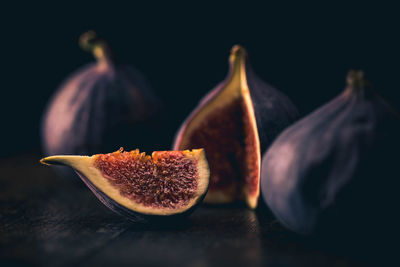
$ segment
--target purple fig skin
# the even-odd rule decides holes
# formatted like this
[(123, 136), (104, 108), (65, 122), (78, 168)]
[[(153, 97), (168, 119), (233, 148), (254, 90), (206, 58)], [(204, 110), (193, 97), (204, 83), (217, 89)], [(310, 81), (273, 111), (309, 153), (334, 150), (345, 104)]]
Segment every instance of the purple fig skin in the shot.
[(261, 155), (266, 151), (277, 136), (287, 127), (295, 122), (299, 117), (299, 112), (295, 106), (288, 97), (278, 90), (261, 80), (254, 72), (249, 63), (246, 66), (246, 71), (248, 75), (247, 79), (253, 105), (259, 136)]
[(192, 213), (198, 206), (204, 198), (207, 192), (207, 189), (204, 193), (202, 197), (200, 197), (198, 202), (188, 209), (181, 213), (166, 216), (164, 215), (148, 215), (133, 211), (121, 205), (112, 199), (110, 198), (90, 182), (85, 176), (78, 172), (76, 172), (80, 178), (94, 194), (104, 205), (114, 212), (128, 219), (133, 222), (138, 223), (154, 223), (166, 221), (177, 220), (181, 220)]
[[(400, 174), (397, 157), (400, 146), (400, 121), (398, 116), (382, 98), (369, 88), (363, 78), (362, 72), (349, 72), (349, 85), (342, 94), (285, 130), (276, 140), (263, 157), (261, 171), (261, 188), (262, 196), (273, 213), (284, 226), (300, 234), (314, 234), (321, 233), (333, 235), (345, 233), (358, 234), (375, 231), (376, 226), (384, 224), (392, 219), (391, 215), (397, 206), (395, 199)], [(387, 221), (382, 219), (389, 217)]]
[[(251, 97), (258, 129), (261, 154), (265, 151), (280, 132), (299, 118), (299, 113), (297, 109), (288, 97), (270, 85), (261, 80), (254, 72), (247, 58), (246, 65), (247, 81)], [(202, 98), (197, 106), (184, 121), (181, 126), (175, 137), (173, 148), (178, 149), (177, 147), (181, 142), (187, 124), (195, 117), (198, 112), (206, 106), (209, 102), (213, 98), (224, 89), (232, 75), (233, 69), (230, 69), (226, 79), (220, 83), (205, 96)]]
[(145, 86), (136, 86), (133, 80), (141, 81), (140, 79), (131, 77), (140, 77), (134, 69), (127, 66), (123, 66), (108, 70), (103, 70), (99, 72), (97, 64), (90, 64), (71, 76), (60, 88), (50, 102), (43, 119), (43, 144), (46, 154), (96, 154), (102, 146), (106, 131), (125, 123), (134, 125), (154, 115), (158, 107), (156, 98), (149, 89), (144, 90)]
[(145, 222), (145, 218), (141, 216), (137, 213), (130, 210), (124, 207), (118, 203), (108, 197), (88, 180), (85, 176), (78, 172), (76, 172), (80, 178), (94, 194), (103, 204), (111, 210), (122, 216), (123, 216), (134, 222)]
[(204, 198), (208, 190), (210, 170), (203, 148), (190, 151), (154, 151), (150, 156), (138, 149), (125, 153), (121, 147), (119, 150), (111, 153), (90, 156), (76, 156), (58, 155), (42, 158), (39, 162), (45, 165), (67, 166), (73, 169), (83, 182), (106, 207), (134, 222), (158, 222), (175, 218), (181, 218), (190, 214)]
[[(257, 127), (258, 136), (255, 136), (255, 147), (250, 151), (254, 151), (255, 164), (248, 169), (255, 167), (252, 180), (247, 177), (237, 177), (246, 183), (244, 187), (239, 189), (243, 192), (233, 192), (231, 184), (240, 183), (233, 177), (229, 186), (220, 185), (214, 186), (212, 177), (209, 197), (206, 196), (205, 201), (210, 203), (217, 204), (244, 199), (250, 208), (256, 208), (259, 195), (259, 190), (260, 166), (261, 156), (280, 132), (300, 117), (297, 109), (287, 96), (264, 82), (255, 74), (250, 65), (246, 51), (242, 47), (237, 45), (232, 48), (230, 60), (230, 68), (226, 78), (205, 96), (201, 100), (197, 106), (186, 119), (181, 126), (175, 137), (173, 146), (173, 150), (189, 149), (191, 145), (182, 147), (188, 125), (196, 119), (196, 115), (221, 93), (225, 90), (235, 74), (235, 60), (240, 59), (244, 64), (245, 71), (243, 73), (250, 98), (252, 110), (247, 106), (249, 113), (248, 124), (252, 127)], [(212, 138), (209, 144), (196, 144), (197, 146), (204, 147), (208, 154), (207, 146), (211, 146), (216, 139)], [(211, 160), (212, 157), (208, 157), (211, 162), (211, 166), (215, 166), (220, 163)], [(228, 200), (222, 199), (217, 195), (228, 195)], [(228, 156), (224, 159), (228, 162), (232, 160)], [(236, 140), (244, 144), (245, 140)], [(229, 175), (226, 175), (226, 180), (230, 179)], [(211, 167), (211, 173), (213, 173), (213, 167)], [(241, 164), (241, 161), (236, 164)]]
[(90, 64), (81, 68), (64, 81), (50, 101), (42, 119), (42, 147), (45, 155), (63, 154), (68, 155), (90, 155), (113, 149), (121, 144), (127, 147), (135, 147), (140, 146), (148, 149), (146, 142), (150, 142), (148, 134), (154, 130), (150, 124), (159, 110), (161, 103), (155, 95), (143, 76), (131, 66), (118, 64), (108, 55), (101, 54), (98, 58), (98, 62)]

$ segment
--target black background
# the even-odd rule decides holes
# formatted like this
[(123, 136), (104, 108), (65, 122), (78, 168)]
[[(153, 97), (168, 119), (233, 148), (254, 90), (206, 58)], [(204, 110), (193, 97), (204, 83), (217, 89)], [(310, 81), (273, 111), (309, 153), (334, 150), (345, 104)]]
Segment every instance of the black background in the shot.
[[(266, 2), (256, 5), (248, 2), (205, 5), (201, 2), (189, 1), (185, 4), (133, 2), (126, 6), (113, 1), (106, 4), (81, 2), (76, 4), (70, 2), (50, 4), (22, 3), (1, 6), (0, 24), (1, 36), (0, 154), (2, 167), (1, 199), (0, 205), (4, 211), (1, 222), (3, 250), (2, 258), (19, 259), (21, 254), (30, 261), (50, 264), (62, 262), (69, 266), (82, 259), (79, 248), (84, 243), (83, 263), (96, 264), (104, 259), (119, 260), (124, 263), (125, 258), (113, 255), (126, 253), (127, 259), (154, 258), (151, 248), (159, 248), (167, 254), (170, 246), (178, 248), (181, 254), (190, 257), (194, 254), (187, 251), (196, 247), (208, 257), (210, 249), (206, 244), (220, 244), (225, 250), (211, 249), (210, 263), (218, 263), (221, 251), (233, 261), (246, 253), (236, 253), (236, 242), (241, 242), (252, 254), (254, 247), (268, 250), (264, 255), (272, 263), (278, 260), (308, 266), (310, 262), (336, 264), (328, 257), (323, 256), (300, 244), (285, 240), (286, 232), (276, 231), (277, 238), (285, 244), (277, 247), (270, 239), (272, 230), (269, 224), (260, 219), (261, 233), (247, 234), (248, 229), (257, 229), (253, 213), (243, 209), (237, 210), (200, 209), (200, 213), (195, 213), (192, 228), (178, 235), (174, 232), (136, 228), (103, 207), (86, 188), (79, 190), (73, 185), (55, 177), (51, 171), (38, 164), (40, 144), (40, 118), (51, 96), (66, 77), (80, 67), (94, 60), (90, 54), (81, 50), (77, 44), (80, 33), (93, 29), (109, 42), (119, 60), (133, 65), (145, 75), (172, 114), (169, 118), (171, 129), (176, 129), (201, 98), (227, 75), (228, 67), (227, 61), (231, 47), (239, 42), (247, 49), (254, 69), (260, 77), (288, 95), (304, 116), (339, 94), (344, 89), (346, 73), (350, 69), (363, 69), (376, 90), (400, 111), (399, 85), (400, 61), (399, 16), (397, 7), (386, 4), (378, 5), (352, 2), (341, 5), (330, 3), (276, 3)], [(105, 237), (114, 236), (115, 231), (124, 233), (114, 239), (111, 251), (107, 239), (103, 250), (96, 250), (98, 231), (106, 227)], [(371, 244), (369, 231), (365, 237), (365, 246), (398, 248), (387, 244)], [(45, 251), (49, 244), (58, 244), (56, 254)], [(146, 257), (133, 253), (139, 246), (149, 253)], [(361, 251), (363, 263), (373, 254)], [(389, 196), (394, 198), (397, 187), (392, 187)], [(173, 135), (168, 130), (167, 137), (172, 142)], [(387, 258), (374, 255), (379, 262)], [(203, 241), (190, 246), (196, 238)], [(381, 233), (372, 228), (373, 233)]]
[(344, 89), (346, 72), (352, 68), (363, 69), (375, 88), (396, 107), (400, 109), (399, 88), (399, 52), (400, 42), (398, 37), (399, 17), (395, 6), (383, 5), (379, 6), (356, 3), (339, 6), (332, 4), (292, 4), (288, 3), (255, 5), (247, 4), (205, 5), (200, 2), (190, 2), (183, 4), (132, 3), (127, 7), (113, 2), (103, 6), (99, 4), (59, 4), (55, 5), (19, 4), (4, 7), (1, 21), (2, 71), (0, 104), (2, 117), (1, 136), (1, 157), (38, 150), (40, 146), (39, 129), (40, 117), (49, 99), (64, 78), (81, 66), (93, 60), (92, 56), (78, 48), (77, 39), (82, 32), (92, 29), (109, 41), (118, 59), (131, 64), (145, 74), (158, 94), (174, 112), (170, 122), (176, 128), (193, 108), (201, 97), (224, 78), (227, 72), (227, 61), (230, 49), (235, 44), (240, 43), (247, 49), (253, 66), (259, 76), (288, 95), (304, 115), (328, 101)]

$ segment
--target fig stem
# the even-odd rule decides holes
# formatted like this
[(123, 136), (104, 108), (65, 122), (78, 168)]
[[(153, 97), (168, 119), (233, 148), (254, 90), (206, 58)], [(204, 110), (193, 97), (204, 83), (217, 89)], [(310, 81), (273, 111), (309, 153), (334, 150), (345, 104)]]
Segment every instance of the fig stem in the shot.
[(246, 51), (243, 47), (239, 45), (236, 45), (232, 47), (229, 59), (230, 71), (230, 76), (231, 74), (233, 79), (235, 77), (241, 79), (245, 77), (244, 69), (247, 56), (247, 52)]
[(108, 65), (112, 64), (113, 60), (112, 59), (112, 54), (110, 50), (109, 46), (106, 41), (98, 36), (96, 32), (91, 30), (82, 34), (79, 38), (79, 43), (80, 47), (84, 50), (92, 53), (97, 60), (101, 63), (105, 63)]
[(347, 79), (347, 86), (352, 89), (357, 91), (362, 90), (364, 89), (367, 84), (366, 80), (364, 78), (364, 72), (360, 70), (351, 70), (348, 72)]
[(232, 63), (233, 64), (237, 61), (238, 61), (246, 57), (247, 55), (247, 53), (245, 49), (240, 45), (234, 45), (231, 50), (230, 60)]

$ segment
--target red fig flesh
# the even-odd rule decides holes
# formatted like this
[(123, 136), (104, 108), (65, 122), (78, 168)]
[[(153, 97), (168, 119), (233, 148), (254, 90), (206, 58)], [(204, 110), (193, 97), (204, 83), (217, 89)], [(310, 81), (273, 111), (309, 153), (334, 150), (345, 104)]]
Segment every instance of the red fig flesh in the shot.
[(120, 144), (132, 147), (136, 147), (140, 145), (145, 149), (153, 149), (152, 144), (147, 144), (155, 138), (149, 138), (154, 132), (153, 124), (149, 123), (155, 116), (159, 109), (159, 101), (142, 75), (132, 67), (115, 61), (107, 43), (91, 31), (81, 36), (80, 41), (83, 48), (92, 52), (97, 59), (97, 62), (84, 66), (64, 81), (51, 100), (43, 117), (42, 132), (42, 142), (44, 153), (48, 155), (60, 154), (67, 155), (90, 155), (113, 149)]
[(191, 209), (201, 201), (207, 190), (209, 181), (209, 173), (208, 164), (202, 149), (197, 149), (190, 151), (159, 151), (153, 152), (152, 156), (148, 156), (136, 150), (129, 152), (117, 151), (113, 153), (95, 155), (91, 157), (83, 156), (49, 156), (40, 161), (45, 164), (58, 164), (70, 166), (77, 172), (86, 184), (104, 204), (113, 210), (135, 220), (144, 215), (172, 215), (181, 214)]
[(235, 46), (232, 50), (230, 61), (230, 71), (227, 78), (204, 98), (180, 128), (174, 143), (174, 149), (188, 149), (196, 147), (204, 147), (209, 161), (211, 172), (210, 186), (205, 201), (211, 203), (228, 203), (240, 199), (245, 200), (249, 207), (256, 208), (259, 195), (259, 187), (261, 154), (268, 146), (279, 132), (297, 118), (298, 112), (289, 99), (275, 89), (262, 82), (252, 71), (248, 63), (246, 50), (239, 46)]

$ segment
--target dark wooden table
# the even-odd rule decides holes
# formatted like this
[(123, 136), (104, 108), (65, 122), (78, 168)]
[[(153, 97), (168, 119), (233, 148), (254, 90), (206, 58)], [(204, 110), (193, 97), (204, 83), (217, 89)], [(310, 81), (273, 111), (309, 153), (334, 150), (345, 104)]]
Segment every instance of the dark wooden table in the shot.
[(351, 249), (343, 251), (335, 247), (324, 246), (293, 234), (281, 227), (266, 210), (261, 208), (255, 212), (240, 206), (212, 207), (202, 206), (184, 221), (172, 224), (149, 225), (135, 224), (115, 214), (102, 205), (81, 182), (73, 182), (57, 176), (52, 169), (38, 164), (40, 156), (32, 154), (0, 160), (0, 266), (126, 266), (315, 266), (357, 266), (372, 263), (361, 253), (352, 253)]

